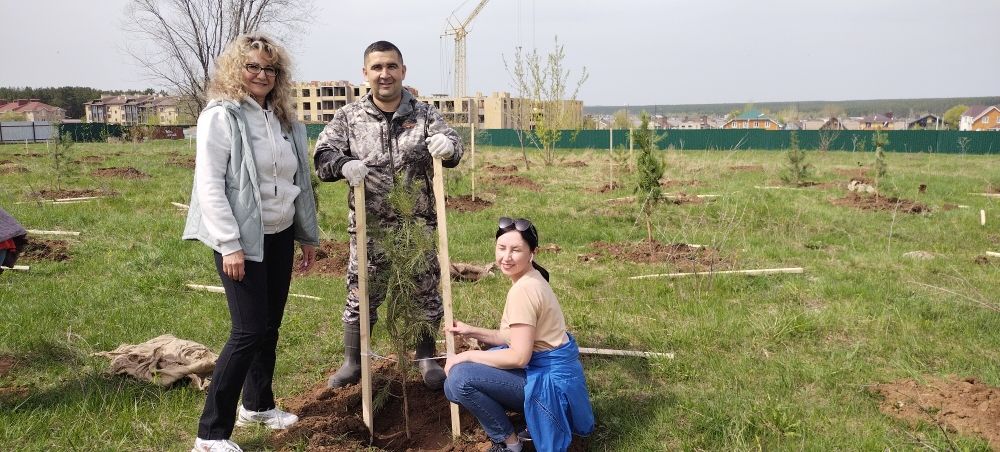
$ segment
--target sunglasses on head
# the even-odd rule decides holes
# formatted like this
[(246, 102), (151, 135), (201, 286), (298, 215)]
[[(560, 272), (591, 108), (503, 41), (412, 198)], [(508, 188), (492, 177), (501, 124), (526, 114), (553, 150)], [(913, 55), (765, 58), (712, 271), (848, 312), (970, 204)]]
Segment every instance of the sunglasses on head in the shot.
[(508, 217), (500, 217), (498, 223), (498, 228), (502, 230), (508, 230), (512, 228), (520, 232), (523, 232), (528, 230), (532, 227), (532, 223), (528, 220), (523, 218), (516, 219), (512, 219)]

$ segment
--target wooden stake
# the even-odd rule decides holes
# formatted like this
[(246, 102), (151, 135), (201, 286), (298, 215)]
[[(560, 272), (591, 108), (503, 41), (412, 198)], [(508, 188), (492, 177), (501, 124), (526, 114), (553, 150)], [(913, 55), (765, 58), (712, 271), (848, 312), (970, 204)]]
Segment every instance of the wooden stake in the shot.
[(476, 131), (475, 126), (478, 118), (472, 121), (471, 136), (470, 134), (471, 148), (471, 183), (472, 201), (476, 201), (475, 181), (476, 183), (475, 172), (476, 167), (475, 165), (475, 161), (476, 139), (475, 141)]
[[(440, 158), (433, 158), (433, 165), (434, 169), (433, 182), (436, 205), (437, 226), (439, 238), (438, 250), (439, 264), (441, 274), (440, 279), (445, 325), (450, 326), (454, 325), (452, 306), (450, 267), (450, 261), (448, 248), (447, 225), (445, 197), (443, 179), (443, 166)], [(452, 437), (456, 438), (460, 435), (459, 410), (458, 405), (450, 402)], [(447, 357), (453, 356), (455, 352), (455, 339), (453, 333), (447, 332), (445, 336)]]
[(985, 226), (986, 222), (986, 213), (984, 209), (981, 209), (980, 212), (980, 222), (982, 226)]
[(189, 206), (185, 204), (175, 202), (171, 202), (172, 205), (180, 209), (189, 209)]
[(585, 355), (623, 356), (646, 357), (664, 357), (668, 359), (674, 359), (674, 353), (668, 353), (648, 352), (624, 350), (606, 349), (579, 347), (579, 353)]
[(645, 279), (661, 277), (667, 277), (671, 278), (678, 277), (712, 275), (737, 274), (748, 275), (764, 275), (788, 273), (793, 274), (797, 274), (804, 273), (804, 269), (800, 267), (793, 268), (782, 268), (764, 269), (742, 270), (701, 272), (681, 273), (655, 274), (630, 277), (629, 279)]
[(985, 251), (985, 255), (993, 257), (1000, 257), (1000, 253), (987, 251), (986, 253)]
[(63, 202), (78, 201), (82, 201), (98, 199), (103, 198), (103, 196), (87, 196), (83, 197), (60, 198), (52, 200), (54, 202)]
[(3, 266), (1, 267), (5, 270), (24, 271), (29, 271), (31, 267), (27, 266), (20, 265), (16, 265), (12, 267)]
[(968, 193), (971, 195), (977, 195), (992, 198), (1000, 198), (1000, 193)]
[(81, 232), (71, 231), (60, 231), (38, 230), (30, 229), (26, 231), (31, 234), (42, 235), (62, 235), (79, 236)]
[(82, 199), (84, 200), (79, 200), (59, 201), (55, 201), (51, 202), (51, 204), (56, 205), (68, 204), (83, 203), (91, 202), (93, 200), (91, 199)]
[(368, 292), (368, 265), (367, 242), (366, 200), (364, 180), (357, 186), (352, 188), (354, 197), (356, 252), (358, 260), (358, 295), (360, 311), (360, 345), (362, 400), (362, 408), (363, 420), (369, 431), (369, 444), (373, 439), (374, 432), (372, 410), (372, 381), (370, 365), (370, 310)]

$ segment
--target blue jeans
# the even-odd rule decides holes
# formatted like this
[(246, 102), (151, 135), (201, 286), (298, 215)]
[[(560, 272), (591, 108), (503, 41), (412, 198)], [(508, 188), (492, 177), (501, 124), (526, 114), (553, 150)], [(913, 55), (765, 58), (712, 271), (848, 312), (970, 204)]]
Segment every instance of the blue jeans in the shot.
[(492, 441), (501, 442), (515, 430), (506, 413), (507, 411), (524, 412), (524, 389), (526, 382), (525, 369), (500, 369), (479, 363), (463, 362), (452, 367), (444, 385), (445, 396), (451, 401), (464, 407), (474, 415)]

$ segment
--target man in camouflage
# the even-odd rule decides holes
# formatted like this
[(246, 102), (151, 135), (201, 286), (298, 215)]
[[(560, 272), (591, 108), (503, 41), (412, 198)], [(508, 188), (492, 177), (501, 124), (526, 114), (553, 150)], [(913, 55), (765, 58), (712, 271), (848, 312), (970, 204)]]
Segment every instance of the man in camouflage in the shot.
[[(402, 85), (406, 71), (399, 48), (389, 42), (377, 41), (365, 49), (363, 74), (372, 89), (365, 97), (338, 110), (319, 136), (313, 156), (317, 174), (322, 181), (347, 180), (351, 188), (348, 194), (350, 249), (347, 280), (347, 302), (343, 315), (345, 351), (344, 365), (328, 380), (328, 387), (335, 388), (358, 382), (360, 375), (360, 338), (355, 217), (353, 190), (364, 180), (368, 223), (390, 227), (397, 219), (387, 198), (396, 177), (416, 188), (415, 217), (423, 219), (432, 230), (437, 225), (432, 186), (433, 158), (441, 158), (444, 167), (453, 168), (459, 164), (463, 151), (460, 139), (437, 110), (425, 103), (418, 102)], [(438, 289), (440, 268), (435, 255), (428, 255), (428, 272), (414, 276), (419, 288), (417, 302), (422, 306), (425, 317), (436, 330), (443, 315), (442, 303)], [(445, 378), (444, 370), (431, 357), (435, 356), (434, 335), (424, 335), (417, 344), (416, 355), (425, 386), (440, 390)], [(369, 275), (376, 275), (385, 265), (384, 256), (369, 238)], [(385, 296), (384, 288), (370, 290), (371, 322), (376, 323), (377, 310)]]

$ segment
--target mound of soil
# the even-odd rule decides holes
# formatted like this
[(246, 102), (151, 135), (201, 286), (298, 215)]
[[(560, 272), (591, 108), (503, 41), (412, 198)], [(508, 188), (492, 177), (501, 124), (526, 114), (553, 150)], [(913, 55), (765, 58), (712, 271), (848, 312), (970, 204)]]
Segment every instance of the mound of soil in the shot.
[(661, 188), (671, 188), (681, 186), (698, 186), (703, 185), (701, 181), (696, 179), (688, 180), (683, 180), (670, 179), (666, 180), (659, 180)]
[(16, 360), (13, 356), (7, 355), (0, 355), (0, 378), (3, 378), (7, 376), (16, 364)]
[(758, 164), (752, 165), (744, 165), (730, 166), (728, 170), (737, 171), (747, 171), (752, 172), (761, 171), (765, 170), (763, 166)]
[(883, 413), (915, 426), (922, 422), (932, 422), (951, 432), (958, 432), (965, 435), (978, 435), (986, 439), (993, 450), (1000, 450), (1000, 425), (997, 421), (1000, 417), (1000, 388), (987, 386), (975, 378), (940, 378), (932, 377), (921, 383), (913, 379), (906, 379), (889, 383), (873, 385), (871, 391), (884, 397), (879, 407)]
[(21, 174), (30, 172), (26, 167), (17, 164), (9, 163), (9, 161), (5, 161), (4, 163), (0, 163), (0, 174), (16, 174), (21, 173)]
[(193, 169), (195, 168), (195, 156), (187, 156), (175, 155), (168, 158), (168, 163), (171, 165), (182, 167), (182, 168)]
[(904, 213), (918, 214), (923, 213), (930, 212), (930, 208), (924, 204), (914, 201), (899, 198), (869, 195), (852, 192), (843, 198), (831, 200), (833, 205), (854, 207), (863, 210), (886, 211), (898, 211)]
[(473, 198), (469, 195), (460, 195), (458, 196), (448, 196), (446, 202), (447, 208), (462, 212), (476, 212), (491, 207), (493, 203), (480, 197)]
[(700, 198), (695, 195), (689, 195), (683, 192), (678, 192), (678, 193), (662, 197), (664, 202), (669, 203), (676, 205), (689, 204), (701, 204), (705, 202), (705, 198)]
[(31, 194), (34, 199), (45, 200), (71, 198), (94, 196), (114, 196), (118, 194), (116, 191), (105, 189), (64, 189), (60, 190), (44, 189)]
[(996, 258), (994, 258), (988, 255), (982, 254), (984, 255), (977, 255), (973, 260), (973, 262), (979, 265), (991, 265)]
[(126, 179), (145, 179), (150, 177), (149, 175), (131, 167), (109, 167), (107, 168), (100, 168), (91, 172), (91, 175), (97, 177), (114, 177)]
[(44, 260), (60, 262), (69, 260), (70, 256), (67, 242), (63, 240), (46, 240), (33, 237), (29, 237), (28, 242), (19, 256), (20, 260), (28, 262)]
[(589, 189), (590, 192), (595, 193), (607, 193), (624, 187), (618, 183), (608, 182), (595, 189)]
[(564, 162), (562, 165), (566, 167), (573, 168), (579, 168), (588, 167), (588, 163), (581, 161), (567, 161), (569, 162)]
[(15, 153), (11, 155), (17, 157), (40, 157), (45, 156), (45, 154), (39, 153)]
[(505, 174), (501, 175), (495, 175), (489, 178), (489, 182), (496, 185), (506, 185), (525, 189), (531, 191), (540, 191), (542, 187), (537, 183), (532, 180), (525, 177), (513, 174)]
[(497, 174), (510, 174), (518, 172), (518, 167), (514, 164), (503, 166), (499, 166), (491, 164), (487, 164), (481, 169)]
[(578, 256), (581, 262), (609, 259), (616, 261), (626, 261), (638, 263), (667, 263), (671, 264), (681, 271), (691, 271), (691, 272), (728, 269), (730, 265), (722, 260), (718, 250), (706, 247), (696, 247), (681, 243), (669, 244), (663, 244), (657, 241), (649, 242), (644, 241), (636, 243), (618, 243), (596, 242), (590, 244), (594, 252)]
[[(406, 387), (409, 409), (409, 429), (411, 436), (407, 439), (402, 409), (402, 385), (397, 381), (390, 381), (388, 376), (395, 375), (394, 363), (380, 360), (372, 364), (373, 394), (377, 395), (388, 387), (389, 395), (381, 406), (373, 413), (374, 435), (371, 445), (385, 451), (431, 451), (478, 452), (488, 450), (490, 442), (474, 417), (464, 409), (460, 409), (461, 436), (453, 441), (451, 437), (450, 406), (442, 391), (433, 391), (425, 388), (416, 376), (408, 378)], [(325, 382), (321, 382), (305, 393), (283, 402), (285, 409), (298, 415), (301, 420), (288, 430), (276, 432), (271, 439), (271, 446), (278, 450), (298, 450), (304, 443), (306, 451), (348, 451), (365, 450), (369, 445), (369, 433), (363, 422), (360, 384), (332, 390), (325, 387)], [(586, 450), (588, 439), (575, 437), (570, 451)], [(523, 418), (515, 414), (512, 419), (515, 425), (523, 425)]]
[(349, 242), (321, 241), (320, 246), (316, 251), (316, 260), (308, 271), (304, 271), (300, 270), (301, 254), (297, 254), (294, 266), (294, 275), (301, 275), (345, 276), (347, 265), (350, 255)]
[(11, 160), (7, 159), (2, 159), (4, 160), (0, 160), (0, 165), (3, 165), (15, 163)]

